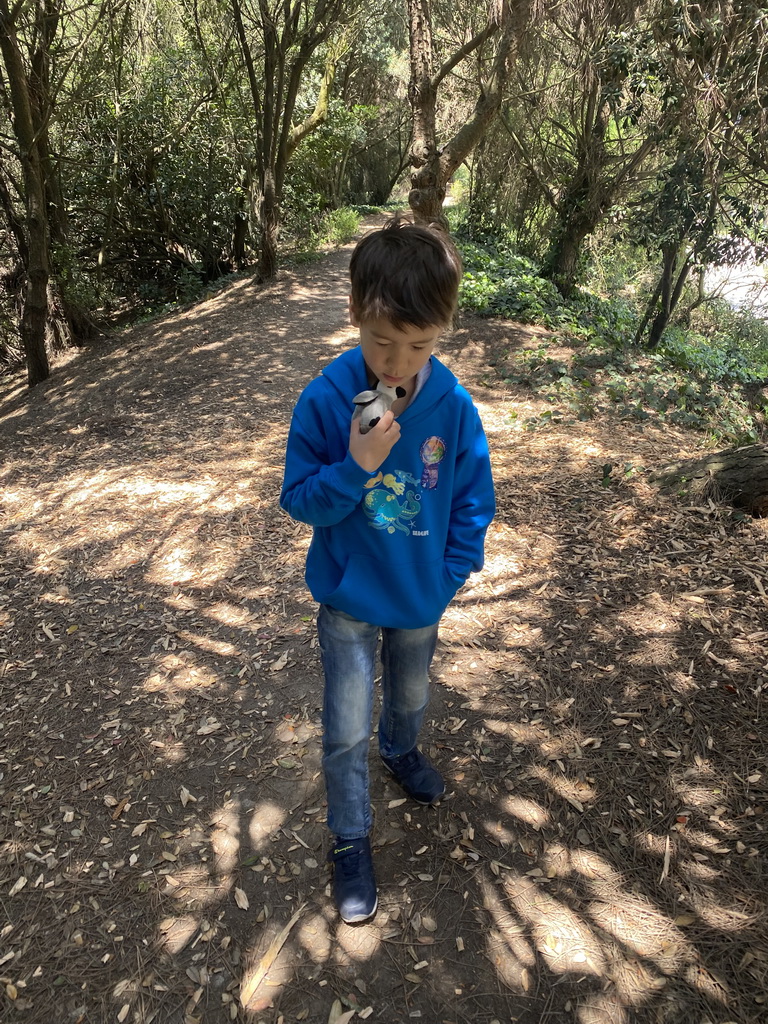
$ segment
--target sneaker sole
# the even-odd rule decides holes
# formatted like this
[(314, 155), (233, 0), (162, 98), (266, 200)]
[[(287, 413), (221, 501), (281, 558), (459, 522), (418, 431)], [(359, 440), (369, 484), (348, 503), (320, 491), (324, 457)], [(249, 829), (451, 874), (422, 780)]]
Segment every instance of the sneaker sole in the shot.
[(362, 915), (360, 914), (352, 916), (344, 916), (339, 910), (339, 915), (344, 923), (349, 924), (357, 924), (368, 920), (376, 914), (378, 906), (378, 897), (372, 910), (370, 913)]
[(445, 789), (442, 794), (430, 801), (419, 800), (413, 796), (409, 798), (421, 806), (432, 807), (437, 807), (448, 801), (454, 796), (454, 792), (447, 792)]

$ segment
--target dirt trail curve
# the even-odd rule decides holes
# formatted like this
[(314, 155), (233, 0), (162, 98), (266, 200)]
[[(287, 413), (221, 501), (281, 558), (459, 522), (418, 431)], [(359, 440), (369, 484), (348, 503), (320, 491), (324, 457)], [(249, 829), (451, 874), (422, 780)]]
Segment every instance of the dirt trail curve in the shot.
[[(731, 525), (714, 506), (688, 509), (647, 489), (638, 473), (602, 481), (602, 465), (647, 464), (694, 451), (696, 437), (613, 420), (548, 422), (546, 401), (500, 379), (505, 360), (537, 336), (532, 329), (467, 317), (441, 353), (475, 395), (490, 435), (500, 513), (489, 534), (488, 561), (446, 614), (424, 744), (450, 780), (455, 799), (436, 811), (407, 804), (371, 759), (380, 910), (372, 923), (352, 928), (338, 923), (329, 898), (319, 740), (320, 685), (311, 603), (301, 580), (309, 530), (286, 519), (276, 504), (292, 401), (307, 381), (355, 338), (345, 319), (347, 247), (282, 276), (266, 291), (239, 280), (197, 306), (142, 326), (57, 366), (51, 379), (29, 395), (20, 378), (0, 377), (0, 1020), (41, 1024), (222, 1024), (231, 1020), (284, 1024), (356, 1020), (466, 1024), (569, 1021), (585, 1024), (756, 1022), (764, 1017), (768, 980), (765, 854), (767, 740), (760, 716), (766, 673), (765, 533), (758, 524)], [(249, 1013), (240, 1004), (244, 988), (253, 993)]]

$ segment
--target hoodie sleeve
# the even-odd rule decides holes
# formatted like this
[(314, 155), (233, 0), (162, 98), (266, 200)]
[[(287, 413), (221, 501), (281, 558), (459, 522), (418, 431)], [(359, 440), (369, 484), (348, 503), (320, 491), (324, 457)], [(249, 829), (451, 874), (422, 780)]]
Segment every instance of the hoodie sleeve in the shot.
[(462, 443), (456, 462), (451, 511), (445, 554), (445, 566), (460, 587), (471, 573), (479, 571), (484, 563), (484, 542), (487, 529), (494, 516), (496, 508), (488, 445), (479, 415), (472, 404), (462, 434)]
[(335, 525), (345, 519), (360, 503), (364, 486), (371, 475), (354, 461), (345, 445), (326, 436), (320, 417), (314, 416), (314, 430), (305, 424), (300, 401), (293, 415), (287, 445), (283, 485), (280, 497), (280, 506), (295, 519), (318, 527)]

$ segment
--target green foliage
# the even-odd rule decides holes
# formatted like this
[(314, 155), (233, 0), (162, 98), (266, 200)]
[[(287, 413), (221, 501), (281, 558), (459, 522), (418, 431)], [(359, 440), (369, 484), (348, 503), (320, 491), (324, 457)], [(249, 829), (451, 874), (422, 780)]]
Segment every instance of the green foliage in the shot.
[(349, 207), (344, 207), (329, 211), (323, 218), (319, 233), (322, 242), (337, 246), (345, 244), (356, 236), (360, 226), (360, 216), (357, 211)]
[(637, 310), (625, 299), (607, 300), (584, 291), (569, 301), (563, 300), (552, 284), (538, 276), (533, 262), (514, 253), (504, 238), (485, 238), (482, 244), (458, 238), (466, 269), (461, 292), (461, 308), (485, 315), (504, 316), (526, 323), (535, 323), (557, 332), (557, 337), (540, 338), (536, 346), (509, 354), (498, 370), (509, 383), (525, 385), (552, 407), (524, 423), (525, 430), (538, 429), (549, 424), (611, 415), (639, 423), (655, 421), (703, 431), (719, 442), (738, 444), (760, 439), (759, 415), (768, 411), (751, 408), (741, 385), (768, 377), (768, 324), (745, 313), (718, 307), (708, 310), (708, 334), (670, 327), (653, 355), (637, 352), (631, 344), (637, 322)]
[[(730, 376), (719, 378), (702, 373), (693, 374), (688, 366), (672, 365), (666, 352), (657, 352), (650, 358), (634, 361), (614, 352), (599, 366), (592, 357), (577, 354), (566, 360), (560, 355), (556, 358), (546, 354), (551, 342), (543, 341), (539, 348), (522, 350), (509, 358), (504, 377), (509, 383), (526, 385), (537, 396), (546, 400), (553, 408), (526, 422), (526, 429), (534, 429), (547, 424), (614, 416), (638, 423), (658, 422), (706, 432), (715, 441), (730, 444), (750, 443), (760, 439), (759, 414), (768, 411), (751, 409), (743, 393), (734, 386)], [(679, 362), (683, 350), (679, 343), (674, 350)]]
[(754, 377), (763, 379), (768, 377), (768, 320), (746, 309), (735, 309), (725, 302), (720, 300), (715, 302), (705, 304), (696, 309), (690, 317), (690, 325), (693, 330), (709, 339), (711, 344), (733, 350), (748, 364)]
[(297, 251), (294, 257), (298, 262), (315, 258), (322, 248), (328, 246), (342, 246), (356, 236), (360, 226), (361, 216), (357, 209), (349, 207), (336, 208), (319, 215), (317, 228), (297, 242)]
[(585, 291), (576, 294), (568, 300), (564, 299), (552, 282), (540, 276), (537, 266), (528, 258), (515, 253), (507, 239), (486, 236), (483, 241), (464, 241), (460, 232), (457, 238), (465, 268), (460, 294), (461, 308), (487, 315), (501, 316), (527, 323), (536, 323), (561, 332), (573, 339), (589, 342), (597, 341), (613, 346), (621, 346), (629, 343), (636, 327), (636, 313), (628, 302), (618, 299), (608, 301)]
[(242, 203), (237, 157), (230, 143), (231, 119), (220, 100), (197, 100), (207, 89), (206, 73), (192, 47), (178, 45), (148, 59), (135, 70), (135, 89), (125, 94), (118, 109), (108, 93), (93, 98), (83, 111), (79, 132), (65, 143), (69, 158), (63, 169), (65, 193), (78, 198), (68, 209), (71, 232), (79, 240), (81, 267), (92, 277), (107, 275), (117, 293), (137, 298), (153, 307), (168, 301), (190, 301), (207, 282), (232, 269), (231, 242), (235, 220)]
[(679, 328), (669, 328), (665, 334), (659, 348), (652, 358), (667, 366), (685, 371), (693, 377), (705, 379), (724, 384), (747, 383), (759, 377), (768, 375), (768, 365), (757, 366), (742, 349), (735, 347), (732, 339), (714, 334), (709, 337)]
[[(304, 140), (289, 165), (284, 186), (283, 207), (284, 226), (287, 237), (299, 244), (310, 242), (313, 236), (323, 235), (328, 230), (321, 225), (330, 207), (339, 206), (347, 198), (345, 186), (345, 167), (351, 150), (365, 143), (369, 127), (375, 123), (378, 111), (376, 106), (354, 105), (350, 108), (337, 99), (330, 104), (329, 118)], [(310, 111), (300, 111), (298, 120)]]

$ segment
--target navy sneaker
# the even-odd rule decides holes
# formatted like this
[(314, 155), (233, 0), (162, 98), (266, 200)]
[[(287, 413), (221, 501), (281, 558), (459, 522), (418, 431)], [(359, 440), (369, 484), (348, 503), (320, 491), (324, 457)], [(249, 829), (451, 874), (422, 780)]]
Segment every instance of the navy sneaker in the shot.
[(382, 758), (384, 765), (407, 795), (415, 801), (423, 805), (435, 805), (440, 803), (446, 792), (444, 780), (440, 774), (418, 748), (414, 747), (410, 752), (395, 758)]
[(342, 920), (349, 924), (361, 922), (373, 916), (377, 908), (377, 895), (370, 844), (368, 837), (358, 839), (346, 840), (338, 839), (328, 855), (328, 860), (333, 866), (333, 887), (334, 899)]

